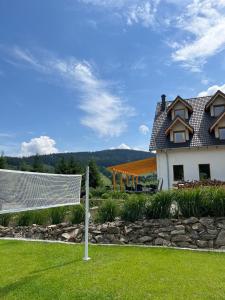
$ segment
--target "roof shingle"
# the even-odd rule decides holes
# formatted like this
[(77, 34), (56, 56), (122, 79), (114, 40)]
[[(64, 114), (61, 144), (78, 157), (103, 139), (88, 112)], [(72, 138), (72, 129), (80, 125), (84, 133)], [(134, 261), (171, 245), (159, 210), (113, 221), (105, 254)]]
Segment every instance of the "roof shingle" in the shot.
[(215, 117), (211, 117), (209, 113), (205, 112), (205, 105), (208, 103), (212, 96), (208, 96), (204, 97), (200, 97), (196, 98), (184, 99), (193, 107), (193, 112), (190, 116), (188, 123), (193, 127), (194, 131), (193, 135), (190, 136), (190, 140), (184, 143), (175, 143), (171, 142), (169, 138), (165, 135), (165, 131), (171, 123), (171, 118), (167, 114), (167, 110), (170, 105), (173, 101), (167, 101), (165, 111), (161, 111), (161, 102), (157, 103), (156, 112), (152, 132), (150, 144), (149, 151), (160, 149), (174, 148), (193, 147), (199, 147), (217, 145), (225, 145), (225, 140), (222, 140), (215, 138), (214, 134), (209, 132), (209, 129), (216, 119)]

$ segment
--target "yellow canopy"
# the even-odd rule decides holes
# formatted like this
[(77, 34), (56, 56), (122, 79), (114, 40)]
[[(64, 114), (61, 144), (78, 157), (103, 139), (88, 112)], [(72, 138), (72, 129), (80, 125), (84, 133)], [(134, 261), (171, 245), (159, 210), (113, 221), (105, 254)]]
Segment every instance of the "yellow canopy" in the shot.
[(153, 157), (145, 159), (131, 162), (130, 162), (117, 165), (108, 167), (109, 170), (113, 172), (124, 174), (128, 175), (139, 176), (151, 173), (156, 172), (157, 168), (156, 162), (156, 158), (154, 157)]

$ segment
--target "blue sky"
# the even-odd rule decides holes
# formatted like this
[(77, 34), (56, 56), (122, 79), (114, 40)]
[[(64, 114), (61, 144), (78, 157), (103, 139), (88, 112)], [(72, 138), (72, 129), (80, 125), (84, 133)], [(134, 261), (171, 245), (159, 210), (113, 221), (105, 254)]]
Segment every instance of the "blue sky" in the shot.
[(127, 148), (148, 150), (149, 141), (156, 103), (162, 93), (166, 94), (168, 100), (173, 100), (177, 94), (185, 98), (212, 94), (218, 89), (225, 90), (225, 58), (224, 54), (225, 42), (225, 1), (199, 0), (89, 0), (50, 0), (46, 1), (14, 0), (0, 0), (0, 94), (1, 107), (0, 130), (0, 150), (9, 155), (26, 155), (70, 151), (91, 151), (112, 148)]

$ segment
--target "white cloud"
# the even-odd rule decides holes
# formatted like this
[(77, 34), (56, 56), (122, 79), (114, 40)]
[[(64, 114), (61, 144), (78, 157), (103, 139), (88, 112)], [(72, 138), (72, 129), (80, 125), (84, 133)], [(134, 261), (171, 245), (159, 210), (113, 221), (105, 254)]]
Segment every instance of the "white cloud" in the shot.
[(158, 4), (160, 3), (160, 0), (79, 0), (86, 4), (91, 4), (98, 7), (110, 10), (113, 10), (123, 18), (124, 18), (128, 25), (140, 24), (145, 27), (151, 27), (155, 22), (155, 15), (157, 11)]
[(147, 135), (149, 132), (149, 127), (143, 124), (139, 126), (139, 132), (144, 135)]
[(224, 84), (220, 86), (216, 85), (214, 85), (210, 87), (206, 90), (199, 93), (198, 95), (199, 97), (208, 96), (208, 95), (210, 96), (214, 94), (219, 90), (222, 90), (220, 91), (225, 92), (225, 84)]
[(131, 150), (131, 147), (124, 143), (120, 144), (117, 148), (116, 146), (116, 149), (122, 149)]
[(58, 151), (57, 147), (56, 149), (56, 141), (47, 136), (41, 136), (38, 138), (34, 138), (32, 139), (28, 142), (23, 142), (21, 145), (21, 156), (29, 156), (38, 154), (43, 155), (41, 154), (46, 154), (57, 153)]
[(176, 41), (177, 46), (172, 55), (173, 60), (180, 62), (186, 67), (190, 68), (193, 71), (199, 71), (206, 61), (207, 58), (223, 50), (225, 46), (225, 35), (221, 33), (225, 31), (225, 0), (220, 0), (216, 1), (212, 0), (192, 0), (190, 4), (186, 8), (185, 12), (177, 19), (177, 27), (190, 34), (179, 45)]
[(33, 68), (37, 71), (59, 78), (61, 84), (62, 78), (66, 86), (79, 91), (81, 96), (79, 106), (84, 115), (80, 117), (82, 124), (88, 127), (102, 137), (109, 137), (118, 136), (127, 128), (127, 118), (134, 114), (134, 110), (130, 107), (118, 96), (114, 93), (111, 92), (111, 88), (109, 83), (99, 78), (91, 65), (85, 61), (79, 61), (74, 58), (60, 59), (56, 58), (50, 53), (45, 53), (44, 57), (43, 56), (36, 56), (27, 50), (24, 50), (18, 47), (14, 47), (10, 53), (14, 60)]

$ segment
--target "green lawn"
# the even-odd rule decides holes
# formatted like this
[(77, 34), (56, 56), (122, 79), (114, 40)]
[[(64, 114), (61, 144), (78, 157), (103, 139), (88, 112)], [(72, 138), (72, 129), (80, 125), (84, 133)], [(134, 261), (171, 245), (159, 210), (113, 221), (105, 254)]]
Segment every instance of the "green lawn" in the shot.
[(35, 242), (11, 241), (0, 241), (0, 299), (19, 299), (23, 300), (46, 299), (88, 299), (93, 300), (122, 299), (137, 300), (156, 299), (225, 299), (225, 253), (210, 253), (157, 248), (90, 246), (91, 261), (87, 262), (82, 262), (83, 246), (78, 245), (51, 244)]

